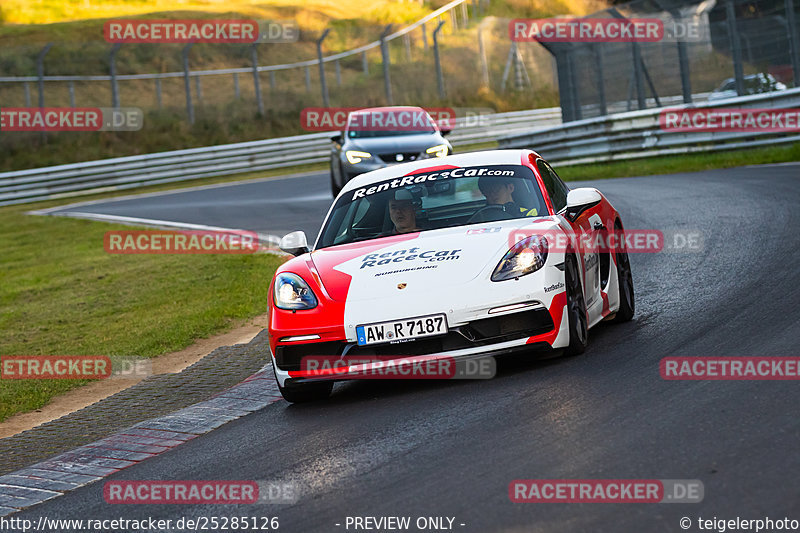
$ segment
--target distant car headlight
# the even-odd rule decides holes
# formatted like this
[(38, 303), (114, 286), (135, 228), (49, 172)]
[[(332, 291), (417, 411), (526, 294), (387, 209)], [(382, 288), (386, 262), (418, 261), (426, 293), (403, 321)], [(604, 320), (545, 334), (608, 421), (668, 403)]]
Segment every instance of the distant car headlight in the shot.
[(510, 249), (500, 261), (496, 267), (491, 277), (491, 281), (502, 281), (511, 279), (515, 279), (534, 272), (540, 269), (545, 264), (548, 253), (548, 241), (544, 236), (538, 235), (533, 235), (518, 242)]
[(313, 292), (309, 286), (300, 276), (290, 273), (281, 273), (276, 278), (274, 286), (274, 300), (276, 307), (286, 310), (292, 310), (311, 309), (317, 306), (318, 302)]
[(371, 154), (366, 152), (353, 150), (347, 150), (345, 153), (347, 159), (350, 164), (355, 164), (359, 163), (363, 160), (369, 159), (373, 156)]
[(430, 157), (444, 157), (448, 155), (449, 149), (446, 144), (441, 144), (428, 148), (425, 153)]

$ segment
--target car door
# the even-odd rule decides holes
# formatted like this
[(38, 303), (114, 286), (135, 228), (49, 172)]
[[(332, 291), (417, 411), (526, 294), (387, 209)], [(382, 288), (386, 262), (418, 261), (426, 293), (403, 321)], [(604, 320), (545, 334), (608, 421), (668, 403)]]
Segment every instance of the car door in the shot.
[[(598, 235), (602, 227), (602, 221), (597, 214), (590, 215), (587, 213), (580, 216), (572, 225), (574, 231), (581, 244), (578, 254), (579, 258), (579, 263), (583, 265), (584, 271), (583, 289), (587, 310), (598, 300), (600, 295), (600, 260), (598, 245)], [(538, 159), (537, 165), (546, 189), (556, 212), (560, 213), (566, 208), (567, 196), (569, 189), (552, 168), (544, 160)]]

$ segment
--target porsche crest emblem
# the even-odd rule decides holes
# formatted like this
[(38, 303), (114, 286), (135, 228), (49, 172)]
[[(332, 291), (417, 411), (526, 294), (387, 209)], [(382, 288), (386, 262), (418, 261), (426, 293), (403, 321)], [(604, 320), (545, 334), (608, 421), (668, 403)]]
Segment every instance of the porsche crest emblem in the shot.
[(397, 286), (397, 288), (401, 290), (405, 288), (406, 288), (407, 284), (405, 283), (399, 283)]

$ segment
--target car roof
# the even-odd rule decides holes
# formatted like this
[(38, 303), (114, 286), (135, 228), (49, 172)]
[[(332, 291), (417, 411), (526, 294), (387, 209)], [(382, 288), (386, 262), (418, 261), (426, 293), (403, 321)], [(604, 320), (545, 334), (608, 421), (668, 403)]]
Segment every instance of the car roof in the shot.
[(377, 112), (406, 111), (409, 110), (420, 111), (424, 112), (423, 108), (416, 106), (383, 106), (385, 107), (362, 108), (357, 110), (351, 111), (350, 115), (351, 114), (363, 114)]
[(493, 150), (451, 155), (441, 158), (424, 159), (406, 163), (392, 165), (356, 176), (346, 184), (342, 191), (347, 191), (370, 185), (390, 178), (404, 176), (414, 171), (426, 168), (435, 168), (447, 165), (458, 167), (485, 165), (520, 165), (523, 157), (535, 153), (530, 150), (520, 149), (509, 149), (507, 150)]

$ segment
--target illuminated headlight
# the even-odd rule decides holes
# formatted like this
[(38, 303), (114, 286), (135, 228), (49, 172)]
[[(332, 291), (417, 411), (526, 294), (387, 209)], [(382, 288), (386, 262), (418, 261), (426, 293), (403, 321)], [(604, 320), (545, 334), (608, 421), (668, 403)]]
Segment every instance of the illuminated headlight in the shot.
[(281, 273), (276, 278), (274, 286), (274, 300), (276, 307), (286, 310), (292, 310), (311, 309), (317, 306), (317, 300), (313, 292), (308, 285), (300, 276), (290, 273)]
[(534, 272), (539, 269), (545, 264), (548, 252), (548, 244), (547, 239), (543, 236), (537, 235), (533, 235), (518, 242), (508, 251), (498, 264), (491, 277), (491, 281), (502, 281), (511, 279), (515, 279)]
[(449, 150), (448, 146), (444, 144), (440, 144), (427, 149), (426, 153), (428, 157), (444, 157), (448, 155)]
[(352, 150), (347, 150), (345, 153), (347, 159), (350, 164), (356, 164), (362, 162), (362, 160), (366, 160), (372, 157), (370, 153), (360, 151)]

